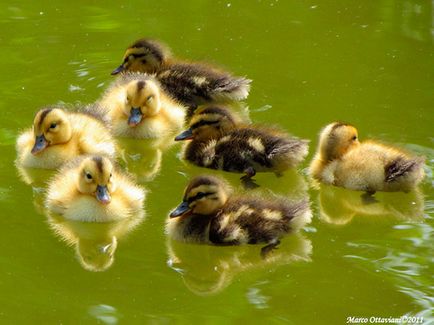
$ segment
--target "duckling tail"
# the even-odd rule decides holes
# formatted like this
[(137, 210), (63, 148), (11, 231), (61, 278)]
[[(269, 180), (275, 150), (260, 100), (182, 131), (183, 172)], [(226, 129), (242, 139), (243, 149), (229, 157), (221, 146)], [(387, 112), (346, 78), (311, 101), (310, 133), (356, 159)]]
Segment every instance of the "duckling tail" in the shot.
[(391, 182), (395, 181), (399, 178), (415, 170), (420, 168), (424, 162), (424, 158), (419, 157), (415, 159), (405, 159), (404, 157), (400, 157), (385, 166), (385, 182)]
[(218, 101), (221, 100), (232, 100), (237, 101), (246, 99), (248, 97), (252, 80), (242, 77), (232, 78), (234, 77), (227, 77), (225, 78), (221, 78), (218, 82), (215, 88), (214, 94), (212, 94), (213, 99)]
[(302, 140), (294, 138), (295, 139), (290, 139), (283, 141), (278, 145), (274, 146), (274, 147), (268, 154), (268, 160), (284, 163), (290, 167), (293, 167), (300, 163), (306, 156), (308, 153), (308, 140)]

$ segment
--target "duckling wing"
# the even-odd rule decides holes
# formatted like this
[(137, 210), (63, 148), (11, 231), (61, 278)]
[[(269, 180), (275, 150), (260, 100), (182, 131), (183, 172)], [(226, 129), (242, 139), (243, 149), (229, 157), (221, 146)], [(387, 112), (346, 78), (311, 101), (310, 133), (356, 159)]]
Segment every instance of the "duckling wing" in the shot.
[(201, 64), (189, 64), (183, 63), (172, 65), (168, 68), (164, 69), (158, 73), (157, 77), (168, 93), (181, 102), (189, 106), (195, 106), (212, 101), (222, 101), (241, 100), (246, 99), (249, 93), (251, 80), (241, 77), (234, 77), (227, 73), (218, 71)]
[(297, 230), (306, 223), (310, 221), (311, 214), (308, 201), (304, 200), (294, 203), (281, 199), (276, 198), (267, 200), (257, 197), (250, 197), (239, 199), (235, 198), (228, 202), (216, 217), (212, 221), (210, 227), (210, 241), (216, 244), (234, 245), (247, 243), (252, 244), (263, 242), (268, 243), (281, 237), (292, 229)]
[(423, 158), (410, 159), (406, 159), (403, 157), (399, 157), (392, 161), (387, 165), (385, 167), (385, 182), (391, 182), (396, 181), (399, 177), (403, 176), (419, 167), (423, 164), (424, 160)]
[(277, 170), (282, 171), (294, 166), (301, 162), (307, 154), (308, 150), (307, 141), (289, 137), (285, 135), (275, 134), (257, 129), (251, 128), (245, 128), (243, 129), (237, 129), (218, 141), (215, 150), (216, 157), (219, 157), (219, 169), (242, 172), (249, 167), (253, 167), (258, 171)]

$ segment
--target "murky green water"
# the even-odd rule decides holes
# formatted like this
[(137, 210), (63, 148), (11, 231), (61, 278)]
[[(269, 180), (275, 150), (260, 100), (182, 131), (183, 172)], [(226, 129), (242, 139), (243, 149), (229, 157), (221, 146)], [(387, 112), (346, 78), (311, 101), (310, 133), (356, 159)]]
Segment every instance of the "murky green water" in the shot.
[[(0, 225), (0, 322), (6, 324), (30, 323), (59, 324), (98, 323), (102, 324), (183, 323), (291, 323), (298, 324), (345, 323), (349, 316), (368, 317), (372, 316), (395, 317), (415, 314), (433, 322), (433, 244), (434, 208), (432, 167), (434, 157), (432, 128), (434, 124), (433, 9), (431, 1), (391, 0), (363, 1), (279, 1), (145, 1), (112, 2), (94, 6), (87, 1), (66, 2), (40, 1), (26, 4), (2, 3), (0, 7), (1, 118), (0, 123)], [(12, 164), (15, 158), (14, 141), (20, 129), (30, 126), (35, 110), (44, 105), (60, 102), (93, 102), (112, 79), (108, 73), (119, 64), (125, 46), (143, 35), (164, 39), (180, 57), (214, 62), (255, 80), (248, 101), (251, 119), (265, 123), (277, 123), (296, 135), (313, 140), (309, 160), (314, 150), (318, 129), (332, 120), (346, 120), (358, 126), (361, 138), (372, 137), (403, 146), (427, 157), (427, 177), (418, 193), (377, 195), (379, 202), (368, 206), (361, 204), (359, 194), (332, 188), (309, 189), (303, 171), (287, 173), (282, 179), (266, 174), (256, 177), (263, 189), (289, 196), (310, 194), (314, 214), (313, 223), (299, 236), (287, 236), (271, 260), (260, 260), (257, 247), (208, 247), (166, 242), (162, 227), (167, 213), (178, 202), (186, 182), (191, 176), (205, 171), (178, 160), (179, 145), (158, 148), (125, 141), (127, 166), (150, 191), (146, 204), (146, 218), (105, 225), (86, 225), (47, 218), (42, 212), (44, 181), (52, 174), (48, 172), (25, 176), (33, 181), (32, 186), (25, 184)], [(114, 235), (118, 241), (112, 262), (95, 255), (94, 247), (111, 241)], [(223, 174), (237, 187), (237, 175)], [(88, 268), (103, 268), (111, 264), (105, 272), (91, 272)]]

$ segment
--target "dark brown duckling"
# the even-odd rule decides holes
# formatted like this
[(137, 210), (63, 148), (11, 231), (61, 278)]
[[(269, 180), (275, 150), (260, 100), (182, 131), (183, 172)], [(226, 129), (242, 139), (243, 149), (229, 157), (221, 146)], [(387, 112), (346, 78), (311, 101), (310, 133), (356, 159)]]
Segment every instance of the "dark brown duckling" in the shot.
[(274, 129), (251, 125), (243, 126), (238, 123), (236, 117), (225, 108), (212, 106), (199, 109), (190, 122), (190, 128), (176, 137), (175, 141), (186, 140), (193, 140), (186, 146), (183, 156), (186, 160), (203, 167), (247, 174), (242, 179), (249, 179), (259, 172), (272, 172), (279, 174), (288, 169), (296, 166), (304, 159), (308, 152), (308, 141), (292, 137), (281, 131)]
[(281, 197), (268, 198), (258, 197), (252, 195), (235, 197), (231, 195), (231, 189), (222, 179), (211, 176), (199, 176), (192, 179), (185, 191), (182, 203), (171, 212), (166, 224), (166, 233), (175, 240), (220, 245), (232, 245), (265, 243), (269, 244), (265, 248), (266, 252), (270, 244), (274, 248), (278, 244), (280, 238), (291, 231), (297, 231), (310, 221), (312, 216), (308, 200), (293, 202)]
[(251, 80), (244, 77), (237, 77), (233, 76), (228, 72), (222, 71), (203, 63), (192, 63), (180, 61), (172, 57), (170, 49), (163, 43), (157, 40), (141, 39), (133, 43), (125, 52), (122, 64), (111, 73), (113, 75), (126, 71), (141, 72), (155, 74), (157, 79), (165, 89), (169, 93), (177, 100), (188, 106), (193, 110), (199, 105), (211, 102), (226, 102), (244, 100), (249, 94)]

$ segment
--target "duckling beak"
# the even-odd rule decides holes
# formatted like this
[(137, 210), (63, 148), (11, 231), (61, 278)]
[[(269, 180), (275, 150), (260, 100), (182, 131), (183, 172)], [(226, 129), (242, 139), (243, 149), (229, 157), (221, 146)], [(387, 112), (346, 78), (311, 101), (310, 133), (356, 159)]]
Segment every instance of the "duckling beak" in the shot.
[(183, 132), (177, 136), (175, 137), (175, 141), (189, 140), (194, 138), (193, 133), (191, 128), (189, 128), (189, 129)]
[(185, 215), (186, 213), (190, 212), (190, 208), (189, 207), (188, 202), (184, 201), (174, 209), (170, 214), (170, 218), (173, 218)]
[(141, 108), (132, 108), (130, 112), (130, 115), (128, 121), (128, 125), (133, 127), (138, 125), (141, 122), (143, 114), (142, 113), (140, 109)]
[(110, 203), (111, 199), (107, 186), (105, 186), (97, 185), (96, 196), (97, 200), (101, 202), (102, 204), (106, 204)]
[(35, 155), (42, 151), (48, 146), (48, 142), (45, 138), (43, 134), (39, 136), (36, 136), (35, 141), (35, 143), (31, 151), (32, 154)]
[(120, 73), (120, 72), (124, 71), (124, 67), (122, 63), (121, 65), (111, 72), (111, 75), (115, 75)]

